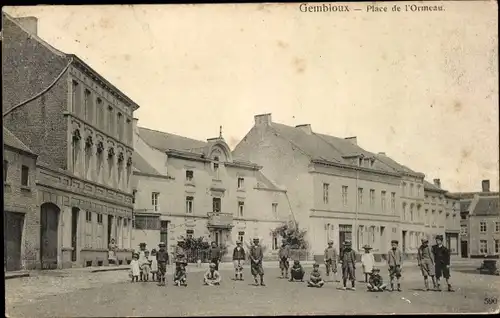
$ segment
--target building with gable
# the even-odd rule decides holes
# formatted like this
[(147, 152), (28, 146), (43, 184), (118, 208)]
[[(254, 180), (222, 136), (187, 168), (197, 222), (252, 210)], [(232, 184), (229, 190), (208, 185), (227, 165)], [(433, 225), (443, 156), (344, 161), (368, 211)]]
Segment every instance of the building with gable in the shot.
[(135, 124), (134, 135), (134, 149), (133, 180), (135, 192), (135, 204), (133, 244), (137, 247), (140, 242), (146, 242), (150, 249), (156, 248), (160, 241), (164, 241), (172, 252), (179, 236), (196, 238), (203, 237), (208, 241), (214, 241), (230, 250), (235, 246), (237, 239), (250, 243), (253, 236), (259, 236), (267, 247), (268, 256), (276, 252), (279, 245), (278, 238), (272, 236), (271, 231), (291, 218), (285, 190), (274, 185), (261, 171), (262, 167), (251, 162), (234, 159), (231, 150), (221, 135), (202, 141), (140, 127)]
[(2, 59), (3, 73), (3, 123), (21, 142), (38, 155), (36, 173), (33, 184), (37, 189), (37, 201), (36, 208), (40, 213), (40, 224), (35, 233), (41, 238), (36, 248), (37, 267), (54, 268), (78, 266), (103, 265), (107, 263), (107, 250), (109, 241), (114, 237), (118, 245), (120, 261), (126, 261), (131, 243), (132, 197), (131, 181), (132, 167), (132, 123), (133, 113), (139, 106), (87, 64), (75, 55), (61, 52), (37, 36), (37, 18), (14, 18), (2, 11), (3, 23)]

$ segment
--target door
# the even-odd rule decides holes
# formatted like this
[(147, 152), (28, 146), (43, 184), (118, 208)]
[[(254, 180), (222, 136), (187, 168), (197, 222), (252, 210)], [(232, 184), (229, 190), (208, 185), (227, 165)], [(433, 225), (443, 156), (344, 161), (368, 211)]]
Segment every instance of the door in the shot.
[(464, 258), (468, 258), (468, 242), (466, 241), (461, 241), (461, 257)]
[(22, 237), (24, 221), (24, 214), (7, 212), (5, 215), (4, 224), (4, 259), (5, 267), (7, 271), (13, 271), (21, 269), (21, 255)]
[(77, 208), (73, 208), (72, 211), (71, 235), (71, 245), (73, 249), (72, 252), (72, 262), (76, 262), (77, 260), (78, 239), (78, 229), (79, 209)]
[(57, 269), (58, 243), (58, 226), (59, 208), (55, 205), (51, 203), (44, 203), (41, 207), (41, 229), (40, 234), (41, 238), (40, 242), (41, 254), (41, 265), (42, 269)]
[[(108, 215), (107, 233), (107, 237), (108, 247), (111, 242), (111, 240), (113, 237), (113, 217), (112, 215)], [(117, 243), (116, 241), (115, 239), (115, 243)]]
[(168, 245), (168, 227), (169, 221), (161, 221), (160, 224), (160, 242), (162, 242), (166, 244), (167, 247)]
[(407, 231), (402, 231), (402, 250), (405, 255), (406, 253), (406, 241)]
[(344, 241), (348, 240), (352, 240), (352, 226), (350, 225), (346, 225), (340, 224), (339, 227), (339, 252), (341, 253), (343, 250), (343, 245)]

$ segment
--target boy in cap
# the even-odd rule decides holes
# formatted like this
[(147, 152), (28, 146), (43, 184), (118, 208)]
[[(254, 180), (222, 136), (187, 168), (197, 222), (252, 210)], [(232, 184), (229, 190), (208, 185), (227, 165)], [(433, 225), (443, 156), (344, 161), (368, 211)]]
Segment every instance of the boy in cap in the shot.
[(174, 285), (179, 286), (183, 286), (187, 287), (187, 278), (186, 265), (185, 263), (181, 263), (179, 266), (179, 270), (177, 271), (176, 271), (174, 279)]
[(216, 270), (216, 266), (214, 263), (210, 263), (209, 268), (205, 274), (204, 275), (204, 285), (212, 286), (219, 285), (220, 285), (221, 279), (219, 272)]
[(388, 261), (390, 281), (391, 287), (391, 291), (394, 291), (394, 277), (397, 282), (397, 290), (401, 292), (401, 287), (400, 283), (402, 264), (403, 260), (402, 259), (402, 253), (398, 246), (399, 241), (395, 240), (391, 240), (391, 248), (388, 252), (387, 261)]
[(428, 244), (428, 240), (424, 238), (420, 247), (418, 249), (417, 257), (418, 265), (424, 278), (424, 283), (426, 291), (430, 290), (428, 281), (428, 277), (430, 276), (433, 284), (433, 288), (436, 289), (435, 272), (435, 267), (434, 254), (431, 248)]
[(233, 253), (233, 261), (235, 269), (235, 280), (242, 280), (243, 282), (243, 268), (244, 262), (246, 258), (246, 254), (241, 241), (237, 241), (237, 246), (234, 248)]
[(449, 271), (450, 263), (450, 253), (448, 249), (443, 244), (443, 235), (436, 235), (436, 244), (432, 248), (432, 252), (434, 257), (435, 263), (435, 269), (437, 289), (439, 291), (441, 290), (440, 285), (440, 278), (444, 277), (448, 286), (448, 292), (453, 292), (454, 291), (449, 280), (450, 278), (450, 269)]
[(290, 272), (290, 282), (297, 280), (303, 281), (303, 280), (305, 273), (305, 272), (299, 260), (295, 260)]
[(347, 290), (347, 280), (351, 281), (352, 288), (350, 289), (355, 290), (355, 272), (356, 254), (353, 249), (350, 241), (346, 240), (344, 243), (344, 247), (342, 251), (341, 260), (342, 267), (343, 285), (343, 290)]
[(373, 292), (378, 291), (383, 291), (387, 288), (385, 284), (383, 284), (383, 279), (381, 275), (380, 274), (380, 269), (374, 267), (372, 270), (367, 286), (368, 290)]
[(166, 250), (166, 246), (164, 242), (160, 242), (159, 245), (159, 249), (156, 255), (157, 259), (158, 267), (158, 275), (159, 285), (162, 286), (166, 286), (166, 270), (167, 264), (169, 261), (169, 256), (167, 251)]
[(290, 252), (290, 248), (288, 244), (287, 246), (287, 242), (285, 238), (282, 241), (282, 245), (280, 246), (278, 254), (279, 258), (279, 265), (281, 272), (281, 278), (288, 278), (289, 262)]
[(260, 284), (261, 286), (265, 286), (263, 278), (264, 274), (263, 266), (262, 262), (263, 258), (263, 249), (261, 245), (259, 243), (259, 239), (260, 238), (256, 237), (253, 239), (253, 244), (250, 249), (249, 255), (251, 266), (251, 274), (253, 275), (256, 286), (258, 283), (257, 276), (260, 276)]
[(324, 282), (321, 276), (321, 274), (319, 270), (319, 264), (315, 262), (313, 265), (313, 269), (310, 275), (310, 278), (308, 282), (308, 287), (312, 287), (321, 288), (324, 284)]
[(368, 245), (366, 245), (362, 248), (364, 248), (365, 252), (361, 257), (362, 266), (364, 275), (365, 275), (365, 283), (369, 282), (368, 281), (368, 278), (372, 271), (375, 262), (374, 255), (370, 252), (372, 248)]
[(214, 263), (216, 267), (215, 268), (218, 272), (219, 268), (219, 264), (221, 259), (221, 249), (218, 247), (216, 242), (214, 241), (212, 242), (211, 243), (211, 247), (209, 251), (210, 257), (209, 256), (211, 263)]
[(332, 246), (334, 242), (330, 240), (328, 243), (328, 247), (325, 249), (324, 254), (324, 259), (326, 270), (326, 276), (329, 276), (331, 271), (333, 274), (333, 278), (335, 282), (336, 280), (337, 268), (337, 258), (338, 258), (336, 249)]

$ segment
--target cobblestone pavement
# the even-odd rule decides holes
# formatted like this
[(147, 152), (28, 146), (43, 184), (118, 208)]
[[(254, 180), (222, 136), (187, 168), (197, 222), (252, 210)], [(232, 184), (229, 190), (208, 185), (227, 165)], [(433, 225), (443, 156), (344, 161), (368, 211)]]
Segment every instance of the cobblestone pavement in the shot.
[[(254, 286), (248, 269), (245, 269), (245, 281), (233, 281), (231, 270), (222, 270), (223, 281), (221, 286), (213, 287), (201, 286), (202, 269), (190, 268), (188, 287), (173, 287), (170, 275), (168, 287), (160, 287), (153, 283), (130, 283), (127, 271), (96, 273), (82, 273), (66, 276), (57, 274), (32, 277), (6, 281), (6, 293), (7, 313), (12, 317), (111, 316), (183, 316), (202, 315), (207, 316), (230, 315), (267, 315), (312, 314), (435, 313), (448, 313), (492, 312), (498, 310), (498, 303), (494, 305), (494, 300), (500, 298), (500, 278), (496, 276), (486, 276), (471, 273), (473, 269), (457, 268), (451, 273), (456, 292), (422, 292), (423, 283), (417, 266), (408, 266), (403, 269), (402, 292), (368, 293), (363, 283), (357, 283), (355, 291), (341, 291), (339, 282), (329, 282), (321, 289), (306, 288), (305, 283), (291, 283), (284, 279), (278, 279), (279, 270), (275, 268), (266, 269), (266, 287)], [(382, 267), (382, 274), (386, 276), (387, 268)], [(362, 278), (358, 268), (357, 279)], [(306, 267), (307, 273), (311, 267)]]

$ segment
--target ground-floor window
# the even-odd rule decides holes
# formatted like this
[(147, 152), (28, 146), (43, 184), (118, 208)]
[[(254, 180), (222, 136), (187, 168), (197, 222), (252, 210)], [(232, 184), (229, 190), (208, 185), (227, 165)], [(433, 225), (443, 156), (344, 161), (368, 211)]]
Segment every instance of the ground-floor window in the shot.
[(238, 241), (243, 242), (244, 240), (245, 232), (243, 231), (239, 231), (238, 234)]
[(479, 248), (479, 252), (482, 254), (486, 254), (488, 253), (487, 242), (486, 240), (480, 240)]
[(498, 240), (494, 240), (495, 252), (495, 254), (499, 254), (500, 252), (500, 240), (496, 239)]
[(136, 229), (149, 230), (160, 230), (160, 221), (159, 216), (152, 216), (136, 215), (135, 218), (135, 227)]
[(194, 230), (190, 229), (186, 230), (186, 238), (188, 239), (192, 239), (194, 236)]

